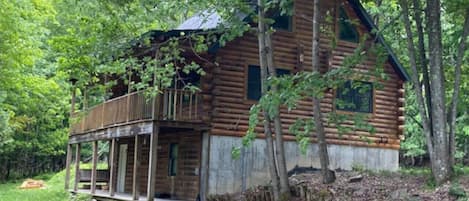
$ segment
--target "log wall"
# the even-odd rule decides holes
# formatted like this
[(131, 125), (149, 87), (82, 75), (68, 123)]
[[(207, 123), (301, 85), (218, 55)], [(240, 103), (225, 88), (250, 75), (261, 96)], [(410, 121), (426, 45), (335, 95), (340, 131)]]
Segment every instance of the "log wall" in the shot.
[[(226, 136), (244, 136), (248, 126), (248, 117), (249, 109), (256, 101), (246, 100), (247, 80), (247, 71), (248, 65), (258, 65), (258, 43), (256, 34), (248, 34), (231, 42), (219, 50), (216, 60), (220, 65), (213, 70), (212, 109), (211, 134)], [(365, 131), (357, 131), (340, 135), (335, 127), (329, 126), (325, 127), (328, 142), (334, 144), (376, 147), (395, 149), (399, 148), (403, 124), (403, 82), (388, 60), (385, 66), (385, 73), (389, 76), (388, 80), (378, 80), (384, 87), (379, 89), (375, 87), (374, 92), (374, 110), (369, 116), (369, 123), (375, 127), (377, 133), (371, 134)], [(311, 1), (305, 0), (298, 0), (294, 2), (293, 32), (278, 30), (273, 36), (274, 55), (275, 65), (279, 68), (287, 69), (293, 72), (304, 70), (308, 71), (312, 70), (312, 27), (313, 5)], [(321, 69), (325, 70), (339, 67), (347, 56), (352, 54), (358, 44), (338, 40), (337, 45), (333, 50), (331, 43), (331, 35), (322, 34), (320, 42)], [(281, 110), (283, 129), (286, 134), (285, 139), (290, 140), (296, 139), (288, 131), (289, 126), (298, 118), (310, 118), (312, 114), (312, 104), (310, 100), (301, 101), (298, 108), (289, 112)], [(349, 16), (352, 20), (360, 21), (346, 0), (337, 0), (335, 1), (322, 1), (322, 8), (327, 8), (328, 12), (334, 16), (339, 4), (343, 4)], [(332, 102), (335, 96), (334, 91), (328, 91), (321, 104), (322, 112), (327, 113), (334, 110)], [(365, 72), (375, 68), (376, 58), (371, 56), (354, 69), (358, 72)], [(337, 30), (337, 25), (333, 22), (329, 24), (323, 20), (322, 26), (331, 30)], [(367, 28), (360, 24), (357, 28), (361, 36), (367, 32)], [(370, 143), (359, 136), (365, 136), (372, 142)], [(257, 129), (262, 133), (263, 128), (260, 124)], [(366, 42), (369, 46), (372, 41)], [(325, 10), (323, 16), (327, 16)], [(317, 139), (313, 138), (313, 142)]]

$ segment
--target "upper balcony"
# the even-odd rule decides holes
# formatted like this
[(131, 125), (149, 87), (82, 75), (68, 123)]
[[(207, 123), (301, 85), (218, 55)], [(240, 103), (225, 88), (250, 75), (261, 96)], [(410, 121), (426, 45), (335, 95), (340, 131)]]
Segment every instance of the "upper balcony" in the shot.
[(145, 96), (144, 91), (135, 92), (106, 101), (83, 112), (78, 112), (72, 115), (77, 121), (71, 125), (71, 135), (83, 134), (112, 127), (137, 123), (145, 121), (165, 121), (191, 123), (202, 123), (203, 111), (202, 113), (201, 95), (200, 93), (187, 90), (175, 89), (165, 89), (162, 93), (152, 98)]

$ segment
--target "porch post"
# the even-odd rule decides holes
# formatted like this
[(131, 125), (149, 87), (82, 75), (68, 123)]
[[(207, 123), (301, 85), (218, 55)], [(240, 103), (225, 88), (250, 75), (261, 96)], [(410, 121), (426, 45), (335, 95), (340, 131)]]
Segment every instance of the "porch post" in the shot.
[(150, 134), (150, 139), (149, 160), (148, 176), (147, 193), (147, 200), (149, 201), (153, 201), (154, 199), (156, 180), (156, 173), (157, 159), (158, 149), (157, 151), (158, 143), (158, 137), (160, 128), (158, 124), (154, 124), (153, 127), (153, 131), (151, 135)]
[(115, 172), (117, 166), (116, 165), (117, 158), (116, 157), (117, 155), (116, 150), (116, 139), (114, 138), (113, 137), (111, 141), (110, 160), (110, 169), (109, 188), (109, 192), (111, 197), (113, 197), (115, 194), (115, 183), (114, 183), (116, 175)]
[(80, 178), (80, 160), (81, 144), (79, 143), (77, 144), (76, 144), (75, 163), (75, 175), (74, 188), (74, 192), (77, 192), (78, 190), (78, 185)]
[(133, 177), (132, 196), (133, 200), (138, 200), (140, 192), (139, 191), (139, 176), (140, 158), (141, 147), (140, 140), (138, 135), (135, 136), (134, 147), (134, 156), (133, 173)]
[(92, 151), (93, 151), (92, 159), (92, 163), (91, 180), (91, 194), (95, 194), (96, 190), (96, 184), (97, 172), (96, 167), (97, 169), (98, 147), (98, 141), (93, 141)]
[(64, 185), (65, 190), (69, 190), (70, 184), (70, 166), (72, 158), (72, 145), (70, 144), (68, 144), (67, 147), (66, 165), (65, 180), (65, 187)]
[(208, 131), (203, 131), (202, 134), (202, 141), (201, 166), (200, 173), (201, 171), (200, 178), (200, 200), (202, 201), (206, 201), (207, 193), (208, 189), (209, 169), (209, 154), (210, 136)]

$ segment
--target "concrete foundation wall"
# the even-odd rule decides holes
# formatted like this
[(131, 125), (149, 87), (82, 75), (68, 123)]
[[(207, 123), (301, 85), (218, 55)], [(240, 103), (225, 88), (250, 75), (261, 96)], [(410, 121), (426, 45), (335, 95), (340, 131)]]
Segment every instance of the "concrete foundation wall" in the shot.
[[(240, 159), (234, 160), (231, 153), (233, 147), (241, 146), (241, 138), (236, 137), (216, 136), (210, 136), (210, 148), (208, 194), (218, 194), (239, 192), (252, 186), (266, 184), (270, 181), (270, 175), (267, 166), (267, 160), (265, 152), (265, 141), (262, 139), (256, 139), (250, 148), (242, 149)], [(330, 157), (330, 164), (332, 169), (351, 170), (353, 166), (359, 166), (366, 169), (377, 170), (387, 170), (394, 171), (398, 169), (398, 150), (337, 145), (328, 145), (328, 149)], [(318, 154), (318, 148), (317, 144), (310, 144), (305, 155), (302, 155), (296, 142), (285, 142), (285, 147), (288, 172), (296, 167), (308, 167), (319, 168), (320, 164)]]

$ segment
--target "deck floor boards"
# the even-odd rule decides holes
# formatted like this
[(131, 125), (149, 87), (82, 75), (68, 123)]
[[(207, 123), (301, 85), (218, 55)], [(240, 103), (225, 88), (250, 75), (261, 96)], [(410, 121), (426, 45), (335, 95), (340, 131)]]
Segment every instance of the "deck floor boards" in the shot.
[[(117, 193), (117, 191), (113, 197), (112, 198), (109, 194), (109, 191), (101, 190), (96, 190), (95, 194), (91, 194), (91, 191), (89, 190), (81, 189), (76, 192), (79, 193), (93, 195), (94, 197), (98, 197), (110, 199), (125, 201), (134, 201), (131, 194), (123, 193)], [(179, 200), (165, 199), (155, 198), (154, 201), (181, 201), (183, 200)], [(139, 198), (139, 201), (146, 201), (146, 196), (142, 196), (142, 194)]]

